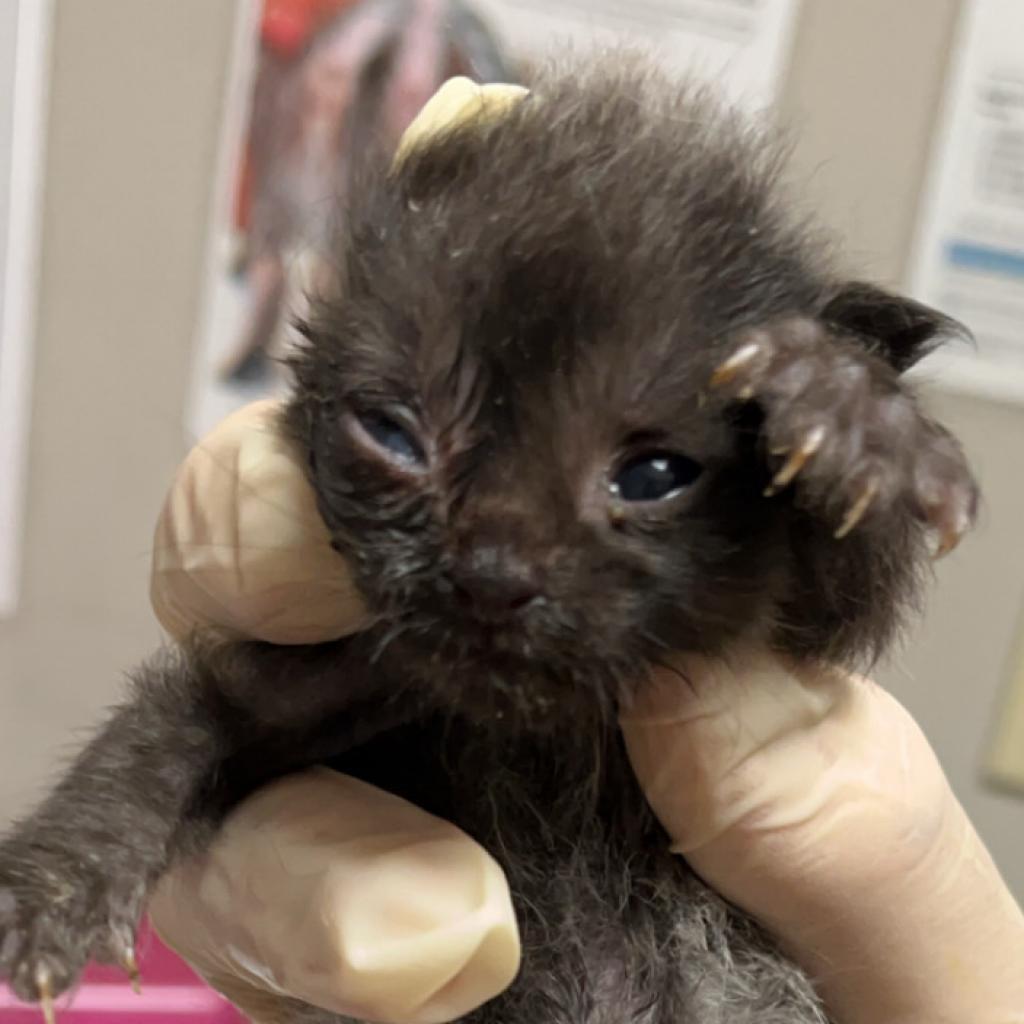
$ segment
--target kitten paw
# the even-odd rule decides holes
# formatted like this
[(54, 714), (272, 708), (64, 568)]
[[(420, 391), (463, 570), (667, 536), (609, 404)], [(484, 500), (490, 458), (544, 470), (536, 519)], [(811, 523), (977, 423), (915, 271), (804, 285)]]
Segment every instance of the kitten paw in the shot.
[(758, 403), (764, 415), (762, 430), (771, 477), (765, 493), (769, 498), (793, 487), (795, 502), (827, 518), (838, 540), (856, 530), (883, 526), (888, 515), (910, 514), (932, 532), (937, 557), (952, 551), (974, 520), (979, 492), (959, 445), (946, 430), (925, 416), (892, 367), (863, 349), (831, 336), (823, 326), (807, 319), (794, 319), (746, 332), (711, 375), (708, 387), (731, 400)]
[(21, 857), (5, 864), (0, 856), (0, 979), (5, 980), (20, 1000), (39, 1003), (46, 1021), (53, 1021), (53, 1000), (73, 987), (88, 960), (121, 965), (132, 980), (137, 984), (134, 950), (138, 900), (134, 895), (106, 884), (100, 876), (47, 864), (41, 857), (29, 862)]

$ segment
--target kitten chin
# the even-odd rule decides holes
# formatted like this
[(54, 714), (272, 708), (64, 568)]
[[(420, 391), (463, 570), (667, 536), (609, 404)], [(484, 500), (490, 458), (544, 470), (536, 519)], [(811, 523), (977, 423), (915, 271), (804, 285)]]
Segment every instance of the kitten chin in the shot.
[(512, 639), (506, 636), (504, 646), (487, 642), (485, 637), (469, 638), (427, 633), (402, 636), (389, 641), (392, 630), (378, 627), (378, 636), (368, 638), (378, 651), (379, 664), (385, 672), (403, 677), (410, 689), (421, 696), (427, 704), (453, 717), (463, 717), (481, 728), (493, 728), (504, 734), (545, 734), (550, 732), (588, 734), (612, 721), (616, 706), (637, 675), (647, 674), (643, 660), (598, 660), (583, 656), (566, 661), (565, 653), (529, 656), (521, 649), (512, 651)]

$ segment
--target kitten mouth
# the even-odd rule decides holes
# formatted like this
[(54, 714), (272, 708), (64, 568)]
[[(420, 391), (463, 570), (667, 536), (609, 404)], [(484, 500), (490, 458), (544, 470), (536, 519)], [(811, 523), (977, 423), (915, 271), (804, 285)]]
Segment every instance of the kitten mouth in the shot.
[(388, 647), (385, 656), (402, 674), (431, 695), (431, 699), (485, 728), (490, 724), (507, 731), (549, 732), (555, 730), (587, 731), (597, 720), (607, 720), (616, 703), (621, 683), (609, 661), (594, 654), (575, 637), (531, 636), (529, 630), (510, 624), (472, 622), (453, 629), (450, 621), (443, 627), (435, 621), (433, 625), (401, 632)]
[(425, 695), (433, 706), (447, 709), (483, 727), (500, 722), (501, 731), (548, 732), (555, 729), (576, 734), (613, 719), (623, 684), (637, 672), (637, 663), (614, 633), (559, 605), (545, 604), (523, 613), (489, 619), (464, 606), (429, 595), (383, 611), (369, 638), (375, 662)]
[(495, 654), (513, 656), (528, 662), (538, 656), (535, 644), (520, 630), (511, 629), (499, 624), (481, 623), (467, 633), (467, 646), (471, 651), (478, 652), (484, 657)]

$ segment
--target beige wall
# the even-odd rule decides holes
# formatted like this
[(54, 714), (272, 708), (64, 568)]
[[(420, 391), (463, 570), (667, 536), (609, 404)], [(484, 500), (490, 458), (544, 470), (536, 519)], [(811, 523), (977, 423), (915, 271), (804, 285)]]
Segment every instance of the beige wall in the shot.
[(97, 707), (115, 696), (121, 672), (155, 644), (158, 634), (146, 603), (145, 584), (151, 530), (165, 486), (182, 450), (181, 412), (200, 277), (207, 203), (230, 34), (232, 0), (57, 0), (39, 317), (33, 398), (23, 601), (18, 617), (0, 624), (0, 817), (21, 806), (75, 740), (70, 731), (95, 719)]
[[(99, 707), (116, 693), (120, 672), (153, 645), (158, 635), (147, 608), (145, 587), (151, 523), (182, 447), (181, 416), (200, 279), (207, 198), (231, 27), (233, 0), (58, 0), (48, 167), (42, 290), (32, 428), (24, 601), (17, 618), (0, 624), (0, 820), (24, 807)], [(783, 107), (799, 138), (795, 168), (827, 220), (848, 237), (854, 266), (883, 280), (898, 281), (907, 257), (915, 205), (957, 3), (953, 0), (806, 0)], [(982, 529), (939, 569), (939, 582), (926, 623), (885, 678), (916, 713), (1017, 892), (1024, 898), (1024, 801), (981, 789), (978, 768), (1018, 610), (1024, 603), (1024, 550), (1016, 526), (1024, 521), (1024, 483), (1019, 449), (1024, 442), (1024, 410), (938, 395), (933, 404), (961, 434), (977, 465), (988, 497)]]

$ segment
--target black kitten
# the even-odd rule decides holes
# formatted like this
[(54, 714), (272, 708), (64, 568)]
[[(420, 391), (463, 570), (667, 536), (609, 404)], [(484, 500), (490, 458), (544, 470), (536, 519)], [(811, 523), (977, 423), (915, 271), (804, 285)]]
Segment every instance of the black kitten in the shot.
[[(836, 278), (823, 249), (778, 195), (776, 148), (699, 89), (673, 84), (636, 59), (611, 58), (539, 75), (527, 100), (492, 124), (462, 126), (413, 153), (394, 172), (381, 165), (355, 189), (340, 252), (337, 291), (315, 303), (294, 367), (297, 384), (284, 423), (304, 457), (337, 548), (352, 560), (378, 625), (353, 639), (297, 649), (256, 644), (168, 652), (137, 673), (134, 690), (42, 807), (13, 830), (0, 849), (0, 971), (26, 1000), (63, 992), (90, 957), (130, 963), (135, 925), (152, 885), (173, 859), (198, 849), (232, 806), (267, 779), (324, 760), (447, 816), (499, 855), (518, 901), (525, 965), (511, 989), (470, 1016), (497, 1024), (823, 1021), (808, 980), (670, 854), (630, 773), (615, 725), (616, 707), (670, 649), (722, 654), (735, 643), (760, 642), (805, 659), (870, 660), (886, 646), (915, 595), (932, 536), (948, 547), (971, 522), (977, 493), (956, 441), (921, 412), (900, 373), (960, 326), (921, 305)], [(295, 1005), (295, 1021), (333, 1021), (326, 1012)]]

